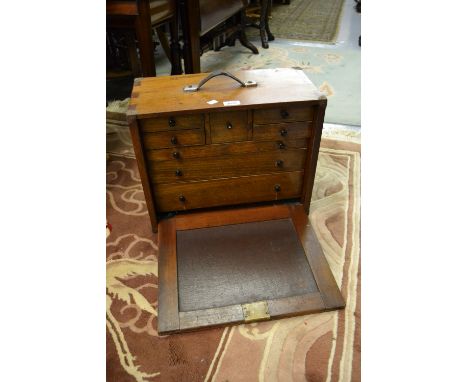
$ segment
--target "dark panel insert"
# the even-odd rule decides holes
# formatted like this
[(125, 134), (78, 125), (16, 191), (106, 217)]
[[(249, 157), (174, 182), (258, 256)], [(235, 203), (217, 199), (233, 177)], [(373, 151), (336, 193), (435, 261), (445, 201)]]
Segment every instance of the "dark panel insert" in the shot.
[(302, 246), (291, 219), (281, 219), (268, 221), (238, 224), (207, 228), (177, 231), (177, 264), (179, 296), (179, 311), (199, 310), (271, 299), (282, 298), (318, 292), (317, 286)]

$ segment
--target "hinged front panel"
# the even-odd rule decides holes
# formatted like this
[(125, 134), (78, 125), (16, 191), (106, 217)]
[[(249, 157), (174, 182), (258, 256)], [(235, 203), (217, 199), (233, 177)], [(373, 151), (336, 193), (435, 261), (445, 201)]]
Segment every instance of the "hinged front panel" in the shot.
[(230, 323), (246, 323), (343, 307), (344, 302), (312, 229), (307, 224), (307, 218), (301, 205), (281, 205), (177, 215), (160, 223), (159, 238), (161, 255), (159, 272), (160, 291), (158, 324), (159, 333), (175, 332)]

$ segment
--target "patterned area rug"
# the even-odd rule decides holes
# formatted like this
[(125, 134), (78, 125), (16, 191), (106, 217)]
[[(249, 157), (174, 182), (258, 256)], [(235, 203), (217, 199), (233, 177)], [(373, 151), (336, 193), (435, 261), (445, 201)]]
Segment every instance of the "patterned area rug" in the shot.
[(107, 219), (109, 223), (107, 242), (107, 380), (115, 382), (138, 381), (172, 381), (176, 382), (217, 381), (221, 382), (278, 381), (360, 381), (360, 144), (338, 140), (322, 139), (316, 181), (313, 192), (310, 218), (347, 305), (343, 310), (257, 323), (225, 327), (169, 336), (159, 336), (157, 332), (158, 250), (157, 237), (151, 231), (138, 171), (127, 133), (123, 127), (120, 138), (115, 131), (108, 134), (108, 147), (112, 152), (107, 159)]
[[(330, 43), (335, 42), (340, 21), (341, 12), (343, 7), (344, 0), (292, 0), (289, 5), (278, 4), (274, 4), (272, 8), (271, 20), (269, 21), (270, 29), (273, 34), (276, 38), (281, 38), (299, 40), (306, 40)], [(248, 34), (252, 36), (254, 32), (249, 30)]]

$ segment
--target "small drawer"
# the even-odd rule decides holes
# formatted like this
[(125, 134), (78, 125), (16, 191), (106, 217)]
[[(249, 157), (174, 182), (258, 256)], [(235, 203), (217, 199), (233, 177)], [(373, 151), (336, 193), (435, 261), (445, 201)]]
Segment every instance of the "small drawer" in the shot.
[(312, 133), (312, 124), (310, 123), (298, 122), (300, 123), (286, 123), (266, 125), (254, 125), (253, 130), (253, 140), (256, 141), (272, 140), (293, 139), (309, 138)]
[(151, 132), (166, 131), (184, 129), (200, 129), (204, 127), (204, 114), (192, 115), (182, 115), (162, 117), (147, 119), (140, 120), (140, 124), (142, 132)]
[(244, 155), (228, 155), (217, 157), (196, 158), (188, 160), (154, 162), (149, 159), (149, 171), (150, 177), (154, 183), (171, 183), (179, 181), (184, 181), (216, 179), (258, 174), (268, 174), (304, 170), (307, 149), (291, 149), (289, 150), (277, 150), (269, 152), (261, 152)]
[(185, 146), (202, 145), (205, 143), (204, 129), (198, 129), (194, 130), (188, 130), (168, 131), (156, 133), (147, 133), (143, 134), (143, 139), (145, 149), (154, 149)]
[(287, 106), (275, 108), (255, 110), (253, 116), (253, 124), (263, 124), (276, 123), (296, 121), (312, 121), (313, 115), (313, 107), (309, 106)]
[(247, 112), (239, 111), (229, 111), (231, 112), (210, 113), (210, 117), (211, 139), (212, 143), (221, 143), (230, 142), (245, 141), (249, 139), (249, 132)]
[(298, 171), (279, 174), (252, 176), (218, 180), (197, 182), (166, 184), (154, 184), (154, 195), (156, 202), (158, 211), (164, 212), (229, 205), (286, 199), (300, 197), (302, 193), (303, 171)]

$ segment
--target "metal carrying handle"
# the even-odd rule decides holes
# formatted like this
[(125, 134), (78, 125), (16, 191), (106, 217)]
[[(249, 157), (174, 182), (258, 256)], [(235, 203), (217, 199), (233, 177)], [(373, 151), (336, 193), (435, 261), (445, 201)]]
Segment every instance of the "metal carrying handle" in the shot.
[(258, 85), (255, 81), (249, 80), (244, 82), (242, 80), (230, 73), (225, 71), (214, 71), (206, 77), (200, 81), (198, 85), (190, 85), (186, 86), (183, 88), (184, 92), (195, 92), (199, 90), (204, 84), (213, 78), (221, 75), (229, 77), (238, 82), (241, 86), (242, 87), (254, 87)]

